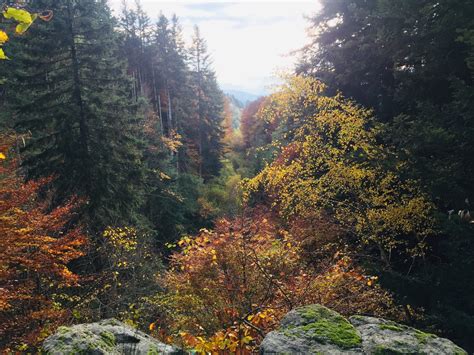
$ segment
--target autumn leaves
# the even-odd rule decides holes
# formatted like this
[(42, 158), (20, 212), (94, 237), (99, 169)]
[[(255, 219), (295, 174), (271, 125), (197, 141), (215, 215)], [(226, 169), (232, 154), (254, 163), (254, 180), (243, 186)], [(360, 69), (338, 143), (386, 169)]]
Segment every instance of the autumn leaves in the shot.
[[(14, 31), (13, 31), (15, 35), (23, 35), (29, 28), (37, 18), (39, 18), (45, 21), (49, 21), (52, 19), (53, 15), (52, 11), (48, 10), (42, 11), (38, 13), (31, 12), (26, 9), (18, 7), (12, 7), (4, 5), (2, 9), (1, 9), (3, 17), (10, 22), (14, 23)], [(9, 38), (8, 34), (4, 30), (0, 29), (0, 59), (5, 60), (9, 59), (6, 55), (2, 47), (6, 43), (8, 42)]]

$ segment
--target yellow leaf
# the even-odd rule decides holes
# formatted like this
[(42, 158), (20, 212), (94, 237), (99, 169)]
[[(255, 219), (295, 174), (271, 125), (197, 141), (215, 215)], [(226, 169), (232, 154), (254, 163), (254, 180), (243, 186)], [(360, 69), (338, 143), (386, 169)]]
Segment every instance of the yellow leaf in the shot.
[(155, 323), (154, 322), (149, 325), (149, 330), (152, 331), (155, 329)]
[(7, 60), (9, 59), (5, 54), (2, 48), (0, 48), (0, 60)]
[(22, 9), (18, 9), (13, 7), (8, 7), (4, 12), (3, 14), (6, 19), (14, 19), (19, 22), (22, 23), (26, 24), (30, 24), (34, 21), (31, 15), (28, 11)]
[(5, 160), (6, 158), (6, 156), (2, 153), (0, 151), (0, 159)]
[[(32, 22), (28, 23), (19, 23), (16, 27), (15, 33), (19, 35), (21, 35), (25, 33), (28, 29), (31, 26)], [(33, 15), (33, 21), (36, 19), (37, 15)]]
[(6, 43), (8, 40), (9, 39), (7, 33), (3, 32), (5, 31), (0, 30), (0, 45)]

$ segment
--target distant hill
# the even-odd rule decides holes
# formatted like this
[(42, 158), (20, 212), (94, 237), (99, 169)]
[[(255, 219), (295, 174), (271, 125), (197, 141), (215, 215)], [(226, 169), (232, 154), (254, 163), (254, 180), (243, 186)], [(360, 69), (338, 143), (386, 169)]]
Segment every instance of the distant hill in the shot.
[(242, 103), (244, 107), (245, 106), (250, 102), (255, 100), (259, 98), (261, 96), (250, 93), (242, 91), (229, 89), (228, 91), (224, 89), (224, 93), (236, 99)]

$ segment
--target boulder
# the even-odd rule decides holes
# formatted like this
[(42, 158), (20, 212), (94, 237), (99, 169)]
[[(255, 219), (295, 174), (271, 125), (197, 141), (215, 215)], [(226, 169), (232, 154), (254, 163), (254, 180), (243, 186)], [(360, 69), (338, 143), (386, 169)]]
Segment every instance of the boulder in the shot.
[(260, 354), (363, 354), (384, 355), (407, 354), (440, 354), (467, 355), (467, 352), (449, 340), (403, 325), (390, 321), (378, 318), (361, 316), (354, 316), (347, 319), (336, 312), (320, 305), (310, 305), (292, 310), (282, 319), (279, 329), (268, 333), (261, 344)]
[(159, 354), (180, 354), (182, 353), (178, 348), (162, 343), (142, 332), (134, 329), (119, 321), (114, 319), (109, 319), (94, 323), (76, 325), (69, 327), (60, 327), (55, 334), (48, 337), (43, 344), (43, 348), (46, 354), (57, 355), (75, 354), (94, 355), (100, 355), (104, 354), (111, 355), (127, 354), (139, 355), (144, 354), (148, 355)]

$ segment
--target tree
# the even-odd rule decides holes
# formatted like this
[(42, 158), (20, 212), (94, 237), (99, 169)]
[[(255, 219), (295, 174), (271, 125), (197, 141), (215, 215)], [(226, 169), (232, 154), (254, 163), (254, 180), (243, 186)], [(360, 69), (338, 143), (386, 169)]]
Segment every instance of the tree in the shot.
[(184, 237), (177, 243), (180, 248), (171, 256), (170, 270), (163, 276), (162, 281), (167, 290), (166, 294), (159, 294), (149, 300), (150, 305), (154, 305), (155, 318), (150, 329), (164, 337), (173, 336), (176, 340), (181, 338), (187, 346), (207, 352), (227, 352), (250, 353), (257, 350), (263, 334), (275, 328), (285, 313), (296, 306), (318, 302), (333, 308), (344, 314), (363, 313), (400, 317), (400, 312), (389, 294), (375, 284), (375, 278), (363, 274), (360, 269), (353, 266), (349, 258), (328, 253), (315, 264), (305, 258), (304, 242), (285, 229), (273, 215), (264, 209), (258, 209), (233, 220), (220, 219), (213, 230), (202, 229), (196, 237)]
[(73, 197), (64, 204), (51, 210), (42, 196), (51, 179), (45, 178), (23, 182), (23, 178), (18, 172), (18, 165), (13, 152), (8, 150), (14, 142), (14, 138), (2, 135), (0, 141), (1, 156), (9, 158), (0, 163), (0, 232), (2, 239), (0, 266), (0, 331), (1, 337), (0, 346), (3, 350), (20, 351), (32, 350), (47, 336), (70, 317), (70, 307), (72, 303), (71, 290), (78, 286), (79, 276), (71, 271), (68, 264), (83, 255), (88, 240), (77, 223), (77, 209), (81, 206), (81, 201)]
[(26, 143), (22, 165), (27, 169), (27, 178), (35, 178), (54, 175), (55, 179), (51, 182), (56, 190), (55, 204), (60, 204), (74, 194), (88, 198), (89, 218), (96, 222), (94, 228), (117, 222), (136, 222), (140, 217), (142, 169), (138, 130), (140, 126), (140, 118), (132, 101), (132, 90), (122, 61), (118, 60), (117, 39), (113, 29), (114, 23), (105, 1), (88, 0), (84, 2), (65, 0), (55, 1), (38, 1), (38, 6), (50, 7), (55, 13), (55, 22), (47, 25), (39, 24), (30, 30), (31, 36), (20, 38), (21, 50), (16, 54), (17, 60), (8, 63), (5, 69), (9, 74), (5, 95), (9, 110), (14, 115), (17, 129), (21, 132), (31, 132), (31, 138)]
[(472, 120), (466, 120), (468, 96), (460, 97), (472, 89), (472, 71), (469, 67), (472, 46), (469, 41), (469, 29), (472, 25), (473, 2), (466, 0), (453, 0), (441, 2), (433, 0), (411, 2), (403, 1), (377, 1), (342, 0), (338, 1), (324, 1), (321, 12), (311, 19), (315, 35), (312, 42), (302, 51), (305, 58), (297, 71), (311, 75), (323, 81), (332, 95), (339, 90), (347, 97), (375, 110), (377, 120), (386, 123), (384, 138), (385, 142), (396, 145), (398, 151), (411, 165), (412, 176), (423, 181), (441, 210), (464, 207), (464, 198), (472, 196), (474, 170), (470, 160), (465, 154), (472, 146)]
[(207, 51), (207, 46), (206, 41), (202, 38), (198, 27), (196, 25), (192, 45), (189, 53), (189, 57), (191, 68), (191, 84), (195, 99), (193, 117), (193, 126), (188, 127), (187, 134), (197, 145), (199, 158), (198, 165), (198, 172), (199, 176), (207, 180), (211, 177), (217, 175), (221, 167), (220, 160), (222, 153), (222, 144), (223, 132), (221, 124), (223, 119), (223, 96), (218, 86), (216, 79), (215, 74), (211, 69), (210, 57)]
[(355, 240), (354, 248), (363, 250), (367, 253), (378, 253), (382, 264), (389, 269), (394, 264), (405, 263), (404, 268), (409, 270), (415, 261), (424, 256), (429, 248), (429, 238), (436, 234), (435, 225), (432, 215), (433, 207), (417, 181), (405, 178), (403, 165), (391, 151), (377, 142), (377, 131), (370, 111), (361, 108), (346, 100), (340, 95), (333, 97), (323, 95), (325, 86), (313, 78), (292, 77), (280, 90), (270, 97), (269, 109), (265, 111), (268, 121), (287, 127), (285, 137), (291, 138), (273, 144), (282, 145), (281, 153), (273, 162), (247, 184), (251, 196), (261, 190), (284, 219), (306, 218), (310, 224), (313, 217), (332, 216), (346, 231), (348, 240)]
[(147, 58), (148, 43), (151, 41), (150, 21), (149, 16), (144, 12), (139, 0), (135, 0), (135, 4), (136, 10), (130, 10), (127, 5), (127, 0), (122, 0), (122, 12), (119, 22), (120, 28), (123, 32), (122, 42), (121, 44), (123, 52), (128, 61), (128, 69), (129, 73), (133, 79), (134, 85), (134, 95), (136, 100), (144, 94), (145, 86), (149, 69)]

